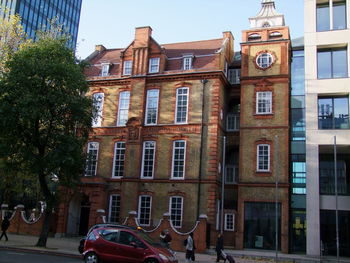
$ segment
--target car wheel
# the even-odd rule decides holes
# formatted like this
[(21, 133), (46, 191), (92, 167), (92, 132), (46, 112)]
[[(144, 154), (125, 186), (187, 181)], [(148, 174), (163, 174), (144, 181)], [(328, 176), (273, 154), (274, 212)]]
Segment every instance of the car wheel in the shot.
[(147, 263), (158, 263), (158, 260), (156, 259), (148, 259), (144, 262)]
[(98, 263), (99, 261), (97, 254), (93, 252), (90, 252), (86, 254), (84, 260), (85, 258), (85, 263)]

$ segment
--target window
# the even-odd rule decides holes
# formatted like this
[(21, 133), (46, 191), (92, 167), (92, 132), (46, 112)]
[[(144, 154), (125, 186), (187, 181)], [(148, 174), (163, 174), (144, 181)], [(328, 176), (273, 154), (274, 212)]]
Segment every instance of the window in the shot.
[(256, 41), (261, 39), (261, 35), (257, 33), (252, 33), (254, 34), (250, 34), (248, 37), (248, 41)]
[(225, 222), (224, 227), (225, 231), (234, 231), (234, 214), (232, 213), (225, 213)]
[(348, 96), (346, 97), (338, 97), (318, 98), (318, 117), (319, 129), (349, 129), (349, 100)]
[(146, 114), (146, 119), (145, 124), (148, 125), (157, 124), (158, 107), (159, 95), (159, 90), (157, 89), (147, 90)]
[(188, 70), (192, 69), (192, 56), (187, 56), (189, 57), (184, 57), (183, 60), (183, 70)]
[(90, 142), (88, 143), (87, 152), (87, 158), (85, 172), (85, 176), (94, 176), (96, 175), (97, 165), (98, 155), (99, 147), (99, 143), (97, 142)]
[(235, 114), (231, 113), (227, 115), (227, 128), (226, 126), (227, 131), (238, 131), (240, 127), (240, 117), (239, 113)]
[(182, 179), (184, 178), (185, 170), (185, 156), (186, 146), (186, 142), (182, 140), (178, 140), (180, 141), (174, 141), (173, 143), (173, 147), (172, 174), (172, 179)]
[(241, 70), (239, 69), (231, 69), (229, 70), (228, 79), (231, 84), (239, 84), (240, 82), (240, 74)]
[(317, 32), (330, 30), (330, 12), (329, 3), (324, 3), (326, 4), (318, 4), (316, 8), (316, 13), (317, 31), (319, 31)]
[(235, 184), (237, 183), (238, 171), (238, 165), (227, 165), (226, 168), (225, 180), (225, 184)]
[(346, 1), (335, 2), (334, 0), (333, 5), (333, 30), (340, 30), (345, 29), (347, 28), (346, 10)]
[(131, 75), (132, 73), (132, 61), (130, 60), (126, 61), (124, 61), (124, 64), (123, 75)]
[(170, 214), (170, 218), (174, 227), (179, 228), (182, 226), (182, 220), (183, 202), (183, 197), (177, 196), (172, 196), (174, 197), (170, 197), (170, 205), (169, 210)]
[(281, 205), (282, 204), (278, 203), (277, 212), (276, 216), (276, 204), (273, 202), (269, 203), (259, 202), (244, 202), (244, 248), (260, 249), (273, 250), (276, 248), (276, 218), (277, 220), (278, 246), (280, 250), (281, 240)]
[(122, 91), (124, 92), (120, 92), (119, 103), (118, 115), (118, 119), (117, 126), (125, 126), (128, 120), (128, 116), (130, 97), (130, 92), (128, 91)]
[(143, 145), (143, 150), (142, 167), (141, 178), (153, 178), (154, 165), (155, 153), (155, 145), (156, 145), (154, 141), (145, 141)]
[(118, 223), (120, 218), (120, 203), (121, 205), (120, 195), (114, 194), (112, 195), (110, 195), (109, 206), (108, 222), (114, 223)]
[(109, 63), (102, 63), (101, 77), (102, 76), (107, 76), (109, 75), (109, 71), (110, 65)]
[(267, 69), (268, 68), (273, 64), (274, 60), (272, 54), (266, 52), (259, 54), (256, 58), (256, 64), (259, 68), (263, 69)]
[(142, 226), (148, 226), (150, 225), (151, 213), (151, 209), (152, 197), (148, 195), (141, 195), (139, 198), (139, 203), (138, 216), (139, 224)]
[(175, 123), (179, 124), (182, 123), (187, 123), (187, 119), (188, 99), (188, 88), (186, 87), (182, 87), (184, 88), (178, 88), (176, 91), (176, 108), (175, 119)]
[(160, 58), (151, 58), (149, 61), (149, 73), (155, 73), (159, 72), (159, 66)]
[(115, 145), (114, 154), (114, 158), (113, 173), (112, 177), (123, 177), (124, 173), (125, 157), (125, 142), (116, 142)]
[[(319, 171), (320, 193), (322, 195), (335, 195), (335, 178), (334, 167), (335, 169), (334, 160), (334, 155), (328, 153), (330, 146), (321, 146), (319, 152)], [(337, 194), (349, 196), (350, 194), (350, 175), (348, 170), (350, 165), (349, 152), (348, 150), (341, 152), (339, 146), (337, 153), (337, 172), (336, 170), (337, 178)]]
[(93, 96), (93, 102), (94, 110), (93, 114), (92, 127), (97, 127), (101, 126), (102, 121), (102, 117), (104, 100), (104, 93), (94, 93)]
[[(326, 3), (317, 4), (316, 8), (316, 15), (317, 23), (316, 28), (317, 32), (319, 32), (331, 30), (340, 30), (345, 29), (347, 28), (346, 7), (346, 1), (341, 1), (330, 0), (332, 2), (331, 6), (328, 0)], [(333, 19), (332, 24), (331, 21), (331, 16)], [(332, 12), (332, 17), (331, 15)]]
[(257, 92), (256, 95), (257, 99), (256, 100), (256, 114), (268, 114), (272, 113), (272, 92), (268, 91), (264, 92)]
[(333, 78), (344, 78), (348, 76), (347, 61), (347, 48), (342, 48), (340, 49), (320, 49), (317, 51), (318, 79)]
[(270, 145), (266, 144), (261, 144), (257, 145), (257, 171), (260, 172), (269, 172), (270, 170)]

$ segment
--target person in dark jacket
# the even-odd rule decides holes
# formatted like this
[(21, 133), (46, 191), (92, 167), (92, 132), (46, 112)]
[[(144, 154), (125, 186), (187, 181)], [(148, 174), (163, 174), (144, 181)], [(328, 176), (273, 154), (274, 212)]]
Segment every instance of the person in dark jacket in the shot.
[(220, 260), (221, 259), (225, 259), (222, 256), (222, 251), (224, 247), (223, 244), (223, 237), (221, 233), (219, 233), (218, 236), (216, 244), (216, 249), (217, 257), (216, 262), (219, 262)]
[(6, 239), (6, 241), (8, 241), (8, 237), (6, 233), (6, 232), (10, 225), (10, 222), (7, 216), (6, 215), (2, 222), (1, 227), (2, 233), (0, 237), (0, 241), (4, 235)]

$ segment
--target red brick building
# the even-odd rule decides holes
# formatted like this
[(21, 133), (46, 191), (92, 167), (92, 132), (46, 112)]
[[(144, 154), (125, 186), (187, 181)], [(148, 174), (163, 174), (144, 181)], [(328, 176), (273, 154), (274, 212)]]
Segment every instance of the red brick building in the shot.
[[(122, 223), (131, 211), (136, 211), (139, 224), (146, 229), (151, 229), (157, 226), (164, 213), (169, 213), (174, 227), (180, 231), (190, 231), (201, 214), (207, 215), (212, 232), (220, 225), (220, 204), (216, 201), (221, 198), (221, 181), (223, 170), (223, 138), (225, 131), (226, 94), (233, 88), (227, 78), (228, 65), (233, 61), (233, 35), (229, 32), (224, 32), (222, 38), (210, 40), (160, 45), (152, 37), (152, 29), (148, 27), (136, 28), (135, 37), (128, 47), (121, 49), (107, 49), (100, 45), (88, 59), (91, 65), (85, 72), (90, 86), (89, 95), (93, 97), (98, 109), (86, 150), (90, 155), (80, 189), (60, 207), (57, 233), (75, 234), (84, 234), (89, 226), (95, 223), (98, 209), (105, 209), (108, 221)], [(227, 230), (234, 230), (233, 209), (226, 219)], [(210, 241), (215, 242), (214, 232)]]
[(238, 210), (236, 241), (236, 248), (263, 249), (274, 250), (276, 246), (276, 231), (279, 250), (288, 253), (289, 205), (289, 132), (290, 68), (291, 46), (288, 26), (284, 26), (284, 17), (276, 12), (274, 1), (263, 0), (261, 12), (256, 16), (250, 19), (251, 29), (243, 31), (241, 50), (242, 55), (241, 76), (240, 139), (238, 202)]

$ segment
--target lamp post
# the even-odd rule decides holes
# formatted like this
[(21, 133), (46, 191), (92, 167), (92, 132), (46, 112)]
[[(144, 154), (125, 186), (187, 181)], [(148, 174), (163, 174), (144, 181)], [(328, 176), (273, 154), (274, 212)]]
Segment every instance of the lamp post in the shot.
[(226, 136), (223, 136), (223, 157), (222, 155), (223, 163), (222, 173), (221, 196), (221, 224), (220, 231), (221, 229), (221, 234), (223, 234), (224, 226), (224, 196), (225, 188), (224, 190), (225, 185), (226, 165)]
[(337, 258), (337, 262), (339, 262), (339, 234), (338, 215), (338, 192), (337, 167), (337, 153), (336, 140), (336, 136), (334, 136), (334, 178), (335, 196), (336, 222), (336, 240)]
[(279, 157), (278, 152), (279, 148), (278, 141), (278, 135), (275, 135), (275, 152), (274, 156), (275, 156), (274, 164), (275, 170), (274, 168), (275, 180), (275, 261), (278, 262), (278, 248), (279, 244), (278, 237), (279, 234), (278, 227), (278, 183), (279, 162), (278, 157)]

